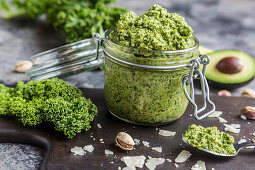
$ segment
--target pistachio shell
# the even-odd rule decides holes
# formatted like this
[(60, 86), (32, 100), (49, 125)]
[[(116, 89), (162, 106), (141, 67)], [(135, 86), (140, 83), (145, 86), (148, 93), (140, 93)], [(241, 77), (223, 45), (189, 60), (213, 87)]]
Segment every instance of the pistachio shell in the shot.
[(115, 141), (118, 147), (119, 146), (121, 149), (126, 150), (132, 150), (134, 146), (134, 141), (132, 137), (128, 134), (124, 132), (119, 132), (116, 137), (115, 140)]

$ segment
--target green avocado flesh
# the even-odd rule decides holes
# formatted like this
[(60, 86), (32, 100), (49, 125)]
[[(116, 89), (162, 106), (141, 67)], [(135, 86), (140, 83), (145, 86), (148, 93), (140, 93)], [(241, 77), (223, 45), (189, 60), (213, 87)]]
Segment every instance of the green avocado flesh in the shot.
[(185, 140), (194, 147), (198, 148), (199, 149), (203, 149), (211, 151), (216, 153), (229, 155), (233, 155), (237, 152), (236, 151), (233, 144), (234, 144), (234, 137), (226, 133), (222, 132), (221, 132), (214, 126), (205, 128), (201, 126), (197, 126), (193, 124), (189, 126), (184, 135), (184, 140)]
[[(243, 83), (248, 81), (252, 79), (255, 75), (255, 59), (251, 56), (248, 54), (241, 51), (235, 50), (224, 50), (220, 51), (216, 51), (208, 54), (210, 58), (210, 63), (207, 67), (205, 75), (207, 79), (218, 83), (227, 84), (234, 84)], [(228, 57), (235, 57), (239, 59), (240, 59), (244, 66), (243, 68), (240, 72), (233, 74), (226, 74), (219, 71), (216, 67), (216, 65), (223, 59)]]

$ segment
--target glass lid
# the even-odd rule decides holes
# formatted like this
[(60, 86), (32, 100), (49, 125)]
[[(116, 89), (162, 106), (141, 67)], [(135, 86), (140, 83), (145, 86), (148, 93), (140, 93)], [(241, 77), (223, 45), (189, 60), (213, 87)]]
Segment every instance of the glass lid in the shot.
[[(69, 44), (53, 49), (32, 56), (33, 67), (25, 73), (33, 80), (41, 80), (56, 77), (65, 77), (76, 74), (86, 71), (95, 69), (100, 67), (104, 65), (104, 56), (102, 47), (99, 44), (100, 42), (97, 36), (94, 38), (82, 40), (74, 43)], [(96, 52), (98, 48), (98, 53)]]

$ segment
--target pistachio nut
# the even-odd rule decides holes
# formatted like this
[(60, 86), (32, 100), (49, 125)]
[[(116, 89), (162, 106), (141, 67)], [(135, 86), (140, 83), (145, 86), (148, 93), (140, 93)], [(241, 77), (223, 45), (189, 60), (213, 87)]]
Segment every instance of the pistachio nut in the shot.
[(19, 72), (23, 73), (32, 68), (33, 64), (31, 61), (20, 61), (16, 64), (15, 69), (16, 70), (14, 71)]
[(243, 115), (248, 119), (255, 119), (255, 107), (249, 106), (244, 107), (241, 111), (242, 116)]
[(221, 90), (218, 92), (218, 96), (231, 96), (231, 93), (227, 90)]
[(244, 89), (243, 93), (242, 94), (243, 97), (255, 98), (255, 90), (253, 89)]
[(128, 134), (124, 132), (119, 132), (116, 137), (115, 139), (116, 145), (120, 147), (121, 149), (126, 150), (132, 150), (134, 147), (134, 141), (132, 137)]

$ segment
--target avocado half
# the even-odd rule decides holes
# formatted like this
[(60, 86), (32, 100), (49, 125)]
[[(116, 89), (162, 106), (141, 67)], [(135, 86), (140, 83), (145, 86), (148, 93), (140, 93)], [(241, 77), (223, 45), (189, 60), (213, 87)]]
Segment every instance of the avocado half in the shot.
[[(228, 88), (234, 88), (242, 86), (246, 84), (252, 80), (254, 78), (255, 74), (255, 60), (253, 57), (246, 53), (241, 51), (235, 50), (220, 50), (222, 51), (217, 51), (207, 54), (210, 58), (210, 62), (207, 66), (205, 74), (206, 78), (210, 81), (211, 81), (211, 84), (219, 87), (227, 89)], [(237, 73), (232, 74), (228, 74), (220, 72), (216, 67), (216, 66), (223, 58), (234, 57), (239, 59), (243, 64), (244, 65), (241, 71)]]

